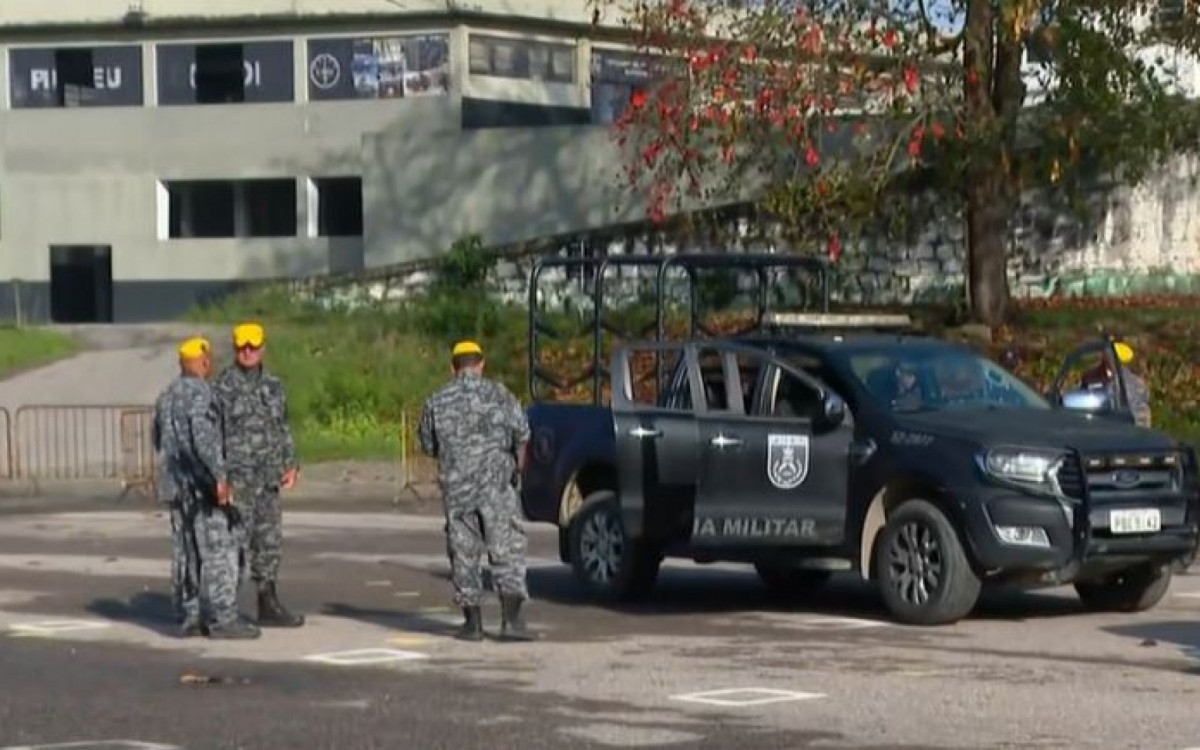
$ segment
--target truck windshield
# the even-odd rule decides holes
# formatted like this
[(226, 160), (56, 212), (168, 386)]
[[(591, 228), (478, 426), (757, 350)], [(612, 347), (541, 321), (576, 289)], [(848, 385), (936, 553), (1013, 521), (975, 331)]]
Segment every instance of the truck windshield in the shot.
[(1034, 390), (998, 364), (967, 351), (953, 348), (929, 348), (909, 350), (899, 349), (874, 352), (857, 352), (849, 357), (850, 368), (854, 376), (875, 399), (895, 412), (910, 412), (992, 408), (1049, 409), (1050, 404)]

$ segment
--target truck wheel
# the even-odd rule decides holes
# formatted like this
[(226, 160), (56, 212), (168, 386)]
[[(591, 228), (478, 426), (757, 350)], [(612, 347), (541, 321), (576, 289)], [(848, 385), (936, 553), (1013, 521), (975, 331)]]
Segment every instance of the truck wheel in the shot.
[(630, 539), (626, 533), (617, 498), (613, 491), (599, 491), (586, 498), (581, 509), (572, 520), (568, 532), (569, 555), (575, 577), (594, 597), (611, 601), (633, 600), (645, 595), (653, 588), (659, 570), (660, 558), (655, 550), (639, 540)]
[(1170, 585), (1172, 574), (1169, 566), (1146, 565), (1119, 572), (1102, 581), (1075, 583), (1075, 589), (1086, 608), (1095, 611), (1139, 612), (1150, 609), (1159, 603), (1166, 593)]
[(982, 586), (981, 580), (974, 572), (953, 525), (937, 507), (924, 500), (908, 500), (891, 514), (882, 533), (874, 557), (876, 579), (880, 585), (883, 599), (891, 612), (899, 621), (911, 624), (931, 625), (952, 623), (969, 614), (977, 602)]
[(1173, 567), (1172, 572), (1181, 575), (1188, 574), (1189, 570), (1195, 563), (1197, 555), (1197, 548), (1195, 548), (1183, 558), (1176, 562)]
[(760, 562), (755, 564), (755, 568), (762, 583), (773, 596), (789, 598), (803, 598), (815, 592), (829, 581), (832, 576), (832, 572), (819, 570), (806, 570), (784, 565)]

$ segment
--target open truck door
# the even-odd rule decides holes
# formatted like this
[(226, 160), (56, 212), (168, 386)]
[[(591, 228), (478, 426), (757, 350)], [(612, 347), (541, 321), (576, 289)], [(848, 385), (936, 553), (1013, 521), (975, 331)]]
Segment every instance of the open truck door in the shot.
[(770, 548), (838, 545), (844, 541), (848, 490), (849, 450), (854, 435), (842, 399), (806, 373), (789, 366), (760, 350), (729, 344), (707, 342), (698, 346), (697, 356), (705, 367), (701, 368), (704, 401), (696, 404), (699, 452), (698, 475), (691, 540), (696, 548), (713, 547)]
[[(1130, 406), (1124, 371), (1112, 340), (1105, 338), (1085, 343), (1068, 353), (1047, 396), (1051, 403), (1061, 408), (1075, 410), (1133, 424), (1136, 419)], [(1106, 359), (1111, 364), (1113, 372), (1112, 380), (1107, 384), (1101, 382), (1098, 376)]]
[(614, 421), (619, 501), (626, 534), (631, 538), (654, 537), (673, 531), (658, 525), (679, 516), (678, 510), (692, 505), (696, 487), (698, 428), (694, 410), (694, 396), (701, 388), (693, 347), (685, 342), (628, 344), (614, 351), (611, 368), (612, 386), (611, 407)]

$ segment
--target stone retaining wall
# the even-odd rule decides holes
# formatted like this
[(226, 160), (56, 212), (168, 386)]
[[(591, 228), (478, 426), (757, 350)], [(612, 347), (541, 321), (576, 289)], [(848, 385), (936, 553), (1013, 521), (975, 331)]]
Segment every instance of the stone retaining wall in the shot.
[[(1145, 291), (1166, 292), (1200, 292), (1200, 160), (1180, 156), (1135, 187), (1115, 186), (1097, 188), (1089, 198), (1090, 210), (1087, 219), (1052, 205), (1043, 195), (1027, 194), (1014, 216), (1010, 236), (1010, 283), (1014, 296), (1025, 298), (1058, 295), (1104, 295)], [(904, 241), (884, 241), (869, 237), (846, 239), (832, 291), (835, 299), (868, 304), (961, 299), (966, 259), (966, 232), (961, 216), (945, 216), (931, 220)], [(724, 242), (672, 240), (646, 227), (629, 227), (589, 237), (574, 237), (546, 244), (523, 257), (515, 250), (497, 264), (490, 280), (499, 297), (524, 302), (532, 257), (548, 254), (567, 255), (725, 251), (736, 252), (793, 252), (770, 238), (770, 230), (741, 217), (724, 222)], [(431, 262), (382, 270), (306, 287), (307, 291), (327, 303), (341, 304), (404, 299), (434, 278)], [(558, 268), (548, 272), (542, 286), (546, 304), (583, 303), (581, 285)], [(634, 295), (636, 283), (609, 284), (610, 299)]]

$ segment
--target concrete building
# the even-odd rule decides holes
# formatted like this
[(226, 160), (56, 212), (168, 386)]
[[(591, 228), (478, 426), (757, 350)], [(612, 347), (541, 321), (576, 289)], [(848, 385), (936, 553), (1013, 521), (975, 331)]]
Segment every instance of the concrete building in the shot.
[(605, 127), (645, 72), (613, 32), (595, 29), (582, 0), (44, 0), (0, 0), (0, 317), (35, 321), (130, 321), (162, 319), (242, 280), (309, 275), (389, 265), (434, 254), (468, 233), (479, 233), (487, 243), (506, 243), (640, 219), (640, 205), (614, 210), (621, 197), (609, 176), (621, 164)]
[[(0, 319), (70, 322), (158, 320), (244, 281), (388, 267), (434, 255), (469, 233), (497, 246), (643, 221), (643, 201), (625, 195), (615, 178), (625, 161), (606, 127), (648, 73), (614, 27), (595, 27), (585, 0), (0, 0)], [(1200, 279), (1200, 200), (1193, 162), (1178, 162), (1144, 185), (1116, 192), (1100, 230), (1025, 209), (1013, 234), (1013, 273), (1021, 295), (1062, 288), (1078, 275), (1182, 274)], [(933, 239), (847, 255), (848, 297), (905, 300), (962, 283), (963, 231), (956, 222), (926, 231)]]

